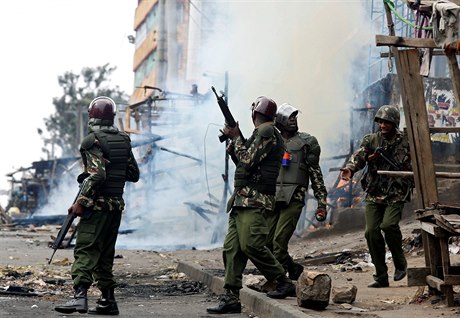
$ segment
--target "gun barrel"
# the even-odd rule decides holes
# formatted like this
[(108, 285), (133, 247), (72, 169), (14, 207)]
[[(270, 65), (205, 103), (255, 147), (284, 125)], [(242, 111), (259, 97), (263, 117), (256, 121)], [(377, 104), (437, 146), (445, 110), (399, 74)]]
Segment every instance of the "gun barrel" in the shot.
[[(217, 99), (218, 104), (225, 119), (225, 122), (227, 126), (234, 128), (237, 124), (231, 112), (230, 111), (228, 106), (223, 97), (223, 95), (221, 96), (218, 95), (214, 87), (212, 85), (211, 88), (215, 95)], [(227, 136), (222, 134), (219, 137), (220, 142), (225, 142), (228, 138)], [(241, 130), (240, 132), (240, 133), (242, 137)]]

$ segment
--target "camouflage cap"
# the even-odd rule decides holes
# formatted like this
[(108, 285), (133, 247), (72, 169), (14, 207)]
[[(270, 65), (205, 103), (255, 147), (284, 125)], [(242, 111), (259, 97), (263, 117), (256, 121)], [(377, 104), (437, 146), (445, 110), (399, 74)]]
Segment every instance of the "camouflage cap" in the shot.
[(374, 118), (374, 121), (378, 122), (378, 119), (386, 120), (395, 124), (396, 128), (399, 127), (400, 119), (400, 113), (398, 108), (394, 106), (390, 105), (382, 105), (378, 110)]

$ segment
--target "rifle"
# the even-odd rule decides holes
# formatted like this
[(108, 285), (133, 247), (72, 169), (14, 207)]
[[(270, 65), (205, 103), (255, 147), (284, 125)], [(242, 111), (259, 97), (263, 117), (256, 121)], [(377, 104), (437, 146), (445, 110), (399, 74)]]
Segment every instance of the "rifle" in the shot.
[[(377, 147), (374, 153), (368, 158), (371, 160), (375, 159), (374, 158), (370, 159), (375, 155), (375, 157), (380, 157), (386, 161), (391, 167), (397, 171), (401, 171), (403, 167), (402, 168), (402, 164), (400, 164), (393, 159), (385, 150), (385, 149), (381, 147)], [(402, 177), (401, 182), (407, 186), (408, 186), (408, 192), (412, 187), (413, 189), (414, 185), (412, 181), (407, 179), (408, 178), (403, 178)]]
[(381, 157), (393, 168), (398, 171), (399, 170), (401, 170), (401, 166), (390, 156), (387, 154), (385, 150), (381, 147), (377, 147), (375, 151), (375, 153), (379, 155)]
[[(227, 104), (224, 99), (224, 95), (223, 93), (220, 97), (217, 93), (214, 87), (212, 85), (211, 88), (215, 95), (217, 99), (218, 104), (225, 119), (225, 121), (226, 125), (233, 128), (237, 125), (235, 120), (232, 114), (229, 109)], [(228, 138), (229, 137), (223, 134), (219, 136), (219, 139), (221, 143), (227, 140)], [(242, 133), (240, 129), (239, 131), (240, 135), (243, 140), (244, 140), (243, 134)]]
[[(49, 260), (48, 265), (52, 263), (51, 262), (53, 258), (56, 251), (61, 245), (75, 218), (76, 218), (76, 214), (71, 213), (69, 214), (68, 214), (64, 222), (59, 231), (57, 236), (54, 241), (51, 247), (51, 248), (55, 249), (54, 250)], [(75, 203), (79, 196), (83, 187), (83, 186), (87, 179), (86, 179), (79, 185), (79, 190), (73, 202), (73, 204)]]

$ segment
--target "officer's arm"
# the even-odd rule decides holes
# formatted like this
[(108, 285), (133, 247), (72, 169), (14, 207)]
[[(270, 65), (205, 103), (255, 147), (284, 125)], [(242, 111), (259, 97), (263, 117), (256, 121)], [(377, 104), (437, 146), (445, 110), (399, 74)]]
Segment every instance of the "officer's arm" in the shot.
[(130, 155), (128, 161), (126, 172), (126, 180), (132, 182), (136, 182), (139, 180), (140, 174), (137, 162), (132, 152), (133, 151), (130, 151)]
[(370, 136), (371, 135), (366, 135), (363, 139), (359, 148), (356, 152), (355, 151), (346, 165), (346, 169), (347, 168), (351, 170), (353, 174), (362, 169), (366, 166), (367, 162), (367, 158), (369, 153), (369, 149), (371, 149)]
[[(259, 129), (257, 132), (253, 142), (247, 147), (243, 143), (242, 139), (239, 137), (235, 139), (235, 154), (239, 161), (239, 164), (243, 166), (247, 171), (259, 165), (260, 162), (267, 157), (268, 153), (275, 147), (276, 143), (275, 137), (273, 134), (274, 130), (273, 126), (268, 126), (272, 129)], [(270, 130), (272, 132), (270, 135)]]
[(105, 166), (107, 161), (104, 157), (98, 141), (94, 139), (94, 142), (90, 144), (83, 142), (81, 147), (81, 151), (82, 155), (86, 157), (86, 172), (90, 175), (86, 178), (87, 182), (84, 183), (77, 201), (80, 204), (87, 207), (91, 207), (94, 203), (93, 201), (95, 198), (97, 190), (102, 184), (105, 180), (106, 176), (106, 171)]
[(314, 136), (310, 136), (308, 141), (308, 145), (309, 146), (305, 147), (307, 151), (305, 156), (307, 163), (308, 171), (311, 182), (311, 186), (315, 197), (318, 203), (318, 207), (326, 207), (327, 201), (327, 191), (325, 186), (322, 172), (319, 164), (321, 149), (319, 144), (317, 140)]

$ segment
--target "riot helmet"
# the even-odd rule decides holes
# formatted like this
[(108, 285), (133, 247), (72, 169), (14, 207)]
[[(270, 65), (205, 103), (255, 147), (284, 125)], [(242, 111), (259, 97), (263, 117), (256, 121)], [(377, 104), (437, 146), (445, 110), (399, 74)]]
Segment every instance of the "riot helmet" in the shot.
[(271, 120), (274, 120), (276, 115), (277, 107), (275, 101), (267, 97), (263, 96), (259, 96), (252, 104), (252, 116), (253, 120), (255, 117), (255, 113), (261, 114), (267, 118)]
[(382, 105), (378, 110), (374, 118), (374, 120), (376, 123), (379, 119), (388, 121), (394, 124), (396, 129), (397, 128), (399, 127), (400, 119), (400, 113), (397, 107), (390, 105)]
[(116, 104), (111, 98), (104, 96), (99, 96), (92, 100), (89, 105), (88, 110), (89, 118), (93, 118), (97, 119), (113, 121), (116, 114), (117, 108)]
[(291, 105), (291, 104), (287, 103), (283, 103), (278, 109), (276, 115), (276, 124), (281, 126), (283, 127), (287, 127), (288, 125), (289, 118), (292, 116), (297, 116), (298, 112), (300, 111)]

